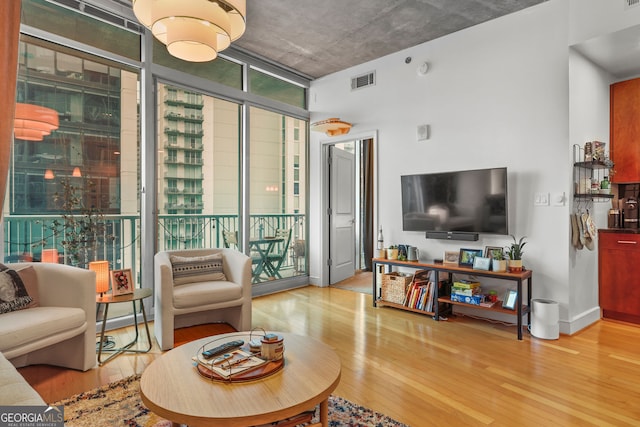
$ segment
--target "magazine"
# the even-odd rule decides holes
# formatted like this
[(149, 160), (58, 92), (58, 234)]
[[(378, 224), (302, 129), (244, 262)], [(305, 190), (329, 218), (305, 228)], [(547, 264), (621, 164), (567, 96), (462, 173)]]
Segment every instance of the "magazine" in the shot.
[(251, 353), (241, 349), (237, 349), (226, 354), (208, 360), (203, 357), (201, 353), (193, 357), (194, 361), (210, 370), (219, 376), (226, 379), (231, 378), (236, 375), (242, 373), (255, 369), (267, 363), (267, 361), (256, 356)]

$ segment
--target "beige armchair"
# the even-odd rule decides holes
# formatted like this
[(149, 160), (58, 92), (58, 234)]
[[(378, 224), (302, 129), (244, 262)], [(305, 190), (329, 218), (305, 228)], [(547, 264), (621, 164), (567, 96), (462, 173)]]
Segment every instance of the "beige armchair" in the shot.
[[(165, 351), (174, 347), (174, 329), (194, 325), (216, 322), (227, 322), (239, 331), (251, 330), (251, 259), (242, 253), (231, 249), (190, 249), (158, 252), (155, 256), (154, 267), (155, 298), (154, 315), (155, 336), (161, 349)], [(223, 271), (227, 281), (215, 281), (209, 280), (178, 284), (174, 284), (171, 259), (172, 255), (186, 258), (212, 255), (222, 252), (223, 260)]]

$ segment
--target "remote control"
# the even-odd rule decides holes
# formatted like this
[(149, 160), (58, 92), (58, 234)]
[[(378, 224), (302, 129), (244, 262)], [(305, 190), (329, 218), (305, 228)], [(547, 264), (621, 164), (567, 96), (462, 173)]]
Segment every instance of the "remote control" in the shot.
[(241, 340), (235, 340), (220, 345), (209, 350), (203, 351), (202, 356), (206, 359), (210, 359), (216, 356), (230, 351), (240, 347), (245, 343)]

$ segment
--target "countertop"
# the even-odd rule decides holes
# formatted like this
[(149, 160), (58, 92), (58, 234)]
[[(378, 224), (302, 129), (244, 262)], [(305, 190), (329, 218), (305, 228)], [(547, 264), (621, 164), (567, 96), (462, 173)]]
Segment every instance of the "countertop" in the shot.
[(607, 228), (605, 229), (598, 229), (599, 234), (600, 233), (616, 233), (635, 234), (640, 234), (640, 229), (624, 228)]

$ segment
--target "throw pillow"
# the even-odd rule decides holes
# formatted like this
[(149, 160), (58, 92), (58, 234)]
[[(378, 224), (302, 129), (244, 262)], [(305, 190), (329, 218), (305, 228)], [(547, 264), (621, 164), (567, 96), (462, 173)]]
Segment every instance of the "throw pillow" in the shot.
[(37, 283), (37, 274), (33, 266), (29, 266), (17, 268), (15, 270), (24, 284), (28, 294), (32, 298), (32, 302), (24, 308), (33, 308), (39, 306), (39, 297)]
[(34, 300), (29, 295), (25, 286), (22, 280), (16, 271), (8, 268), (7, 266), (0, 264), (0, 314), (20, 310), (26, 308)]
[(223, 258), (221, 253), (204, 256), (190, 257), (185, 257), (174, 255), (169, 256), (172, 265), (172, 269), (174, 285), (178, 285), (195, 282), (210, 281), (223, 281), (227, 280), (223, 272)]

